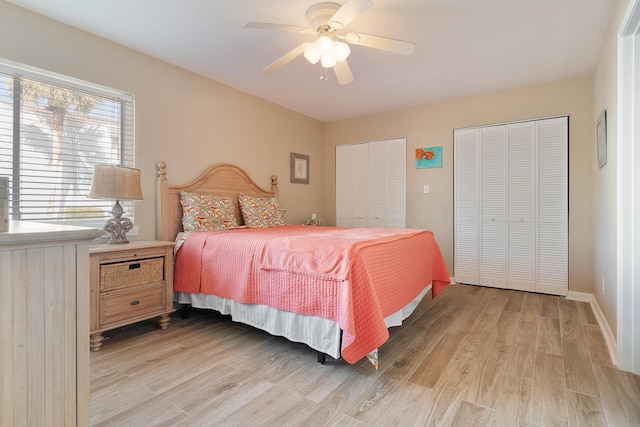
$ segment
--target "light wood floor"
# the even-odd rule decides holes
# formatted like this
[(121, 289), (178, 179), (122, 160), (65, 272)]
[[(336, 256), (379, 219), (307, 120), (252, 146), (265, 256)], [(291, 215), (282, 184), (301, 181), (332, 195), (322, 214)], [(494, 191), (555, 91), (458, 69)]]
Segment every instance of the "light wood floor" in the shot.
[(613, 368), (605, 343), (589, 304), (551, 296), (454, 284), (432, 301), (429, 295), (402, 327), (391, 328), (391, 339), (380, 350), (380, 368), (376, 371), (366, 360), (351, 366), (340, 360), (318, 365), (314, 350), (236, 323), (212, 312), (194, 312), (187, 321), (175, 316), (167, 330), (161, 331), (150, 321), (112, 332), (100, 351), (91, 354), (91, 424), (97, 426), (367, 426), (421, 426), (426, 425), (485, 426), (636, 426), (640, 425), (640, 377)]

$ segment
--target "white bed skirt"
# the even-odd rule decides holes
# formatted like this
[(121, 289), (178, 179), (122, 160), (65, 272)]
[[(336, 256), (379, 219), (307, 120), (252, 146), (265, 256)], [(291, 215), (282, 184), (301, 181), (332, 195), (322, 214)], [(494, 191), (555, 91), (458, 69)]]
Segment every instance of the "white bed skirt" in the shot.
[[(276, 309), (264, 305), (254, 304), (245, 304), (208, 294), (198, 294), (174, 292), (174, 300), (181, 304), (189, 304), (194, 307), (202, 309), (211, 309), (230, 316), (234, 321), (252, 326), (276, 336), (282, 336), (292, 341), (306, 344), (313, 349), (326, 354), (336, 359), (340, 358), (340, 348), (341, 332), (338, 322), (315, 316), (303, 315)], [(431, 288), (429, 284), (419, 295), (402, 309), (385, 318), (386, 327), (400, 326), (404, 320), (411, 315), (417, 306)]]

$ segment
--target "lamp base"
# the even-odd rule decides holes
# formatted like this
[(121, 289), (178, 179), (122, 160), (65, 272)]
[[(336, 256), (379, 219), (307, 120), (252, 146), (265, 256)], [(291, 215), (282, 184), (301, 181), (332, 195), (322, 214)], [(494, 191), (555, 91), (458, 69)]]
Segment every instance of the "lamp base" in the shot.
[(126, 233), (133, 228), (133, 223), (128, 217), (122, 217), (124, 211), (117, 199), (111, 211), (113, 218), (108, 219), (104, 225), (103, 229), (109, 233), (111, 237), (107, 244), (125, 244), (130, 242), (126, 237)]

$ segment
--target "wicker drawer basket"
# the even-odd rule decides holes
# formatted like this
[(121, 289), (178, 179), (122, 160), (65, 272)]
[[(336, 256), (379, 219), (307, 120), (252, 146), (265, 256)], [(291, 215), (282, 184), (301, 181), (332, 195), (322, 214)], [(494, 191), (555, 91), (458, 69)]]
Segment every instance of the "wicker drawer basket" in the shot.
[(127, 287), (152, 283), (161, 282), (163, 279), (164, 267), (163, 265), (164, 257), (154, 258), (108, 264), (104, 264), (100, 266), (100, 291), (107, 291)]

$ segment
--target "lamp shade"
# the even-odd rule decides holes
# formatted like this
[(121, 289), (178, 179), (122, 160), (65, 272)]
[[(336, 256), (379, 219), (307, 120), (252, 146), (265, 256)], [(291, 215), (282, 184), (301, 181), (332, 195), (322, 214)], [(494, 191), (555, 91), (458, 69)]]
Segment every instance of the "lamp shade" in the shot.
[(143, 200), (140, 177), (141, 173), (139, 169), (124, 167), (113, 165), (95, 165), (90, 191), (87, 197), (98, 199), (133, 200)]

